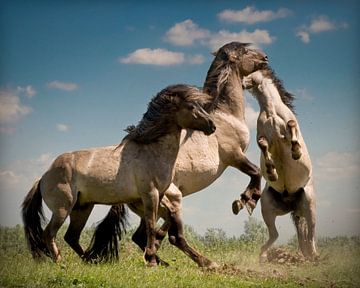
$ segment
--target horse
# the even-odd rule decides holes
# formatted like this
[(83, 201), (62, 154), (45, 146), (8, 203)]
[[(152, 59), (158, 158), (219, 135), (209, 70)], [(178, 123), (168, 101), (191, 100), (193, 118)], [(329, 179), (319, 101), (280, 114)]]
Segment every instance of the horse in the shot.
[[(251, 214), (261, 194), (261, 179), (260, 168), (249, 161), (245, 154), (250, 141), (249, 130), (245, 121), (245, 103), (241, 81), (242, 77), (262, 68), (267, 62), (267, 57), (264, 52), (249, 47), (247, 43), (231, 42), (221, 47), (217, 52), (213, 53), (215, 57), (208, 71), (204, 85), (203, 92), (209, 95), (212, 100), (210, 106), (204, 108), (210, 113), (217, 128), (214, 134), (207, 136), (195, 131), (182, 130), (182, 143), (175, 166), (175, 175), (172, 183), (166, 192), (161, 202), (162, 209), (160, 215), (165, 221), (161, 228), (157, 232), (157, 248), (168, 232), (170, 243), (178, 247), (201, 267), (202, 260), (198, 253), (190, 248), (186, 242), (181, 220), (181, 198), (202, 190), (214, 182), (224, 171), (227, 167), (231, 166), (250, 176), (250, 182), (238, 200), (233, 203), (233, 211), (236, 215), (245, 205)], [(109, 213), (99, 225), (99, 233), (95, 232), (94, 237), (100, 244), (103, 237), (102, 245), (109, 244), (109, 240), (114, 240), (113, 246), (116, 247), (116, 237), (110, 237), (114, 234), (116, 219), (116, 207), (112, 206)], [(143, 251), (146, 246), (146, 226), (143, 217), (138, 228), (131, 238)], [(128, 204), (129, 208), (142, 218), (143, 212), (142, 202)], [(169, 265), (164, 261), (157, 258), (158, 263)]]
[(309, 154), (300, 130), (299, 124), (296, 118), (293, 104), (294, 96), (285, 90), (282, 83), (271, 68), (268, 66), (243, 78), (243, 86), (252, 93), (259, 103), (260, 111), (257, 123), (257, 142), (261, 151), (260, 162), (261, 171), (266, 182), (261, 198), (261, 212), (269, 233), (269, 240), (261, 247), (260, 262), (267, 262), (267, 252), (278, 237), (275, 221), (276, 217), (290, 212), (296, 228), (300, 250), (304, 256), (311, 259), (316, 256), (315, 234), (316, 216), (316, 205), (311, 162)]
[[(56, 158), (47, 172), (34, 185), (26, 197), (22, 205), (22, 214), (27, 242), (34, 258), (44, 255), (50, 256), (55, 263), (61, 260), (60, 251), (55, 242), (56, 235), (66, 218), (70, 215), (70, 224), (64, 238), (73, 250), (82, 257), (86, 256), (79, 243), (80, 233), (94, 204), (104, 204), (108, 205), (141, 201), (144, 208), (144, 218), (146, 223), (147, 241), (144, 258), (150, 267), (157, 264), (155, 257), (155, 226), (157, 219), (159, 202), (172, 181), (176, 159), (180, 145), (181, 128), (198, 130), (207, 135), (212, 134), (216, 128), (210, 116), (201, 106), (206, 104), (209, 100), (207, 95), (185, 85), (176, 85), (167, 87), (156, 95), (149, 104), (147, 111), (138, 125), (129, 127), (127, 135), (119, 145), (91, 149), (65, 153)], [(52, 213), (51, 219), (44, 230), (41, 225), (42, 211), (42, 199)], [(124, 225), (126, 214), (122, 210), (120, 214)], [(124, 227), (120, 224), (119, 229)]]

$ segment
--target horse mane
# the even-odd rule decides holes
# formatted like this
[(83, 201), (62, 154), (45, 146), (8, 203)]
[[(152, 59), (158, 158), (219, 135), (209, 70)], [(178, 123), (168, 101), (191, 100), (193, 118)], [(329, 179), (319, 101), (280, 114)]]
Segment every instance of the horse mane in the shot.
[(205, 83), (204, 84), (204, 93), (206, 93), (213, 97), (213, 99), (217, 99), (221, 90), (222, 87), (226, 84), (229, 77), (232, 71), (232, 68), (229, 62), (224, 60), (219, 57), (216, 57), (212, 63), (208, 71)]
[(146, 144), (153, 142), (166, 135), (174, 124), (174, 116), (179, 106), (180, 101), (194, 101), (198, 100), (201, 104), (210, 102), (209, 96), (203, 93), (196, 87), (183, 84), (179, 84), (173, 85), (167, 87), (161, 91), (149, 102), (147, 111), (143, 115), (141, 121), (136, 125), (130, 125), (124, 130), (129, 133), (124, 139)]
[(275, 72), (271, 67), (267, 65), (267, 67), (263, 70), (262, 71), (264, 75), (272, 80), (278, 91), (280, 95), (282, 101), (294, 114), (295, 112), (295, 107), (293, 103), (295, 99), (294, 95), (290, 93), (284, 88), (283, 83), (277, 76)]

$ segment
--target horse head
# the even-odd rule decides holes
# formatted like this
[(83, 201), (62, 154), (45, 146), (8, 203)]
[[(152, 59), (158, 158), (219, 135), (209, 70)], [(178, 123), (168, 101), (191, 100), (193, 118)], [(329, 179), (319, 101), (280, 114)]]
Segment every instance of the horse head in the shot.
[(251, 48), (249, 43), (231, 42), (221, 47), (218, 51), (214, 52), (213, 54), (215, 58), (214, 62), (218, 61), (230, 64), (232, 67), (236, 67), (240, 73), (240, 75), (245, 76), (259, 69), (262, 69), (268, 62), (268, 58), (266, 54), (262, 51), (258, 49)]
[(193, 87), (185, 85), (172, 86), (183, 93), (177, 93), (177, 97), (178, 107), (175, 112), (175, 116), (177, 124), (182, 128), (187, 129), (198, 130), (203, 131), (205, 135), (209, 135), (215, 132), (216, 127), (209, 114), (205, 111), (203, 107), (211, 101), (209, 95), (202, 93), (197, 89)]

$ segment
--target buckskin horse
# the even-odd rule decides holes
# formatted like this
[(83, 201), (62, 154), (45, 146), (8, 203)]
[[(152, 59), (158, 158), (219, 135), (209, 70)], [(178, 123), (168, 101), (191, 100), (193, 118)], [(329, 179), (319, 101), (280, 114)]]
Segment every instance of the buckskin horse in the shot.
[[(94, 204), (120, 204), (140, 201), (143, 205), (144, 211), (143, 217), (146, 224), (147, 238), (144, 256), (147, 263), (151, 266), (157, 265), (155, 241), (155, 225), (158, 218), (158, 210), (159, 202), (173, 179), (175, 163), (180, 146), (181, 128), (199, 130), (210, 136), (215, 130), (215, 126), (209, 115), (201, 106), (210, 101), (209, 96), (191, 87), (184, 85), (177, 85), (168, 87), (156, 95), (148, 105), (148, 109), (139, 124), (128, 129), (128, 134), (118, 146), (111, 146), (73, 152), (62, 154), (54, 161), (48, 171), (34, 185), (24, 200), (22, 207), (22, 214), (27, 242), (34, 258), (44, 255), (50, 256), (56, 262), (61, 259), (60, 252), (55, 242), (56, 233), (69, 215), (70, 224), (64, 238), (74, 251), (82, 257), (86, 257), (85, 253), (79, 244), (79, 237)], [(42, 199), (52, 212), (51, 219), (44, 231), (41, 224), (42, 216)], [(213, 263), (204, 257), (202, 261), (203, 265), (211, 267)], [(118, 213), (121, 217), (121, 224), (125, 223), (126, 213)]]

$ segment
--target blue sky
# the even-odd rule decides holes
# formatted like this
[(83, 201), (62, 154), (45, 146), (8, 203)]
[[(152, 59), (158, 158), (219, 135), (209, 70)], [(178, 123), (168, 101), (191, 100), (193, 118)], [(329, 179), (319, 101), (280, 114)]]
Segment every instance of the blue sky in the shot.
[[(202, 85), (212, 59), (210, 53), (229, 41), (252, 42), (268, 54), (271, 65), (283, 81), (286, 88), (297, 96), (295, 104), (299, 122), (313, 161), (318, 207), (318, 235), (351, 235), (360, 233), (360, 160), (359, 71), (359, 17), (360, 5), (358, 1), (173, 1), (71, 1), (1, 1), (0, 8), (1, 49), (0, 58), (0, 174), (1, 200), (0, 225), (11, 225), (21, 223), (19, 206), (35, 179), (43, 174), (54, 158), (63, 152), (118, 143), (125, 134), (123, 130), (127, 125), (136, 123), (145, 111), (150, 98), (167, 85), (178, 83)], [(238, 217), (231, 214), (231, 203), (248, 183), (248, 177), (230, 168), (215, 183), (203, 191), (184, 200), (184, 221), (202, 233), (209, 227), (223, 228), (229, 235), (240, 235), (247, 216), (244, 210)], [(259, 163), (259, 150), (254, 142), (256, 117), (259, 109), (257, 103), (247, 94), (247, 117), (253, 139), (247, 153), (254, 163)], [(281, 217), (278, 222), (283, 239), (295, 233), (288, 217)], [(90, 220), (89, 224), (103, 217), (105, 208), (98, 208)], [(260, 209), (256, 209), (255, 217), (261, 218)]]

